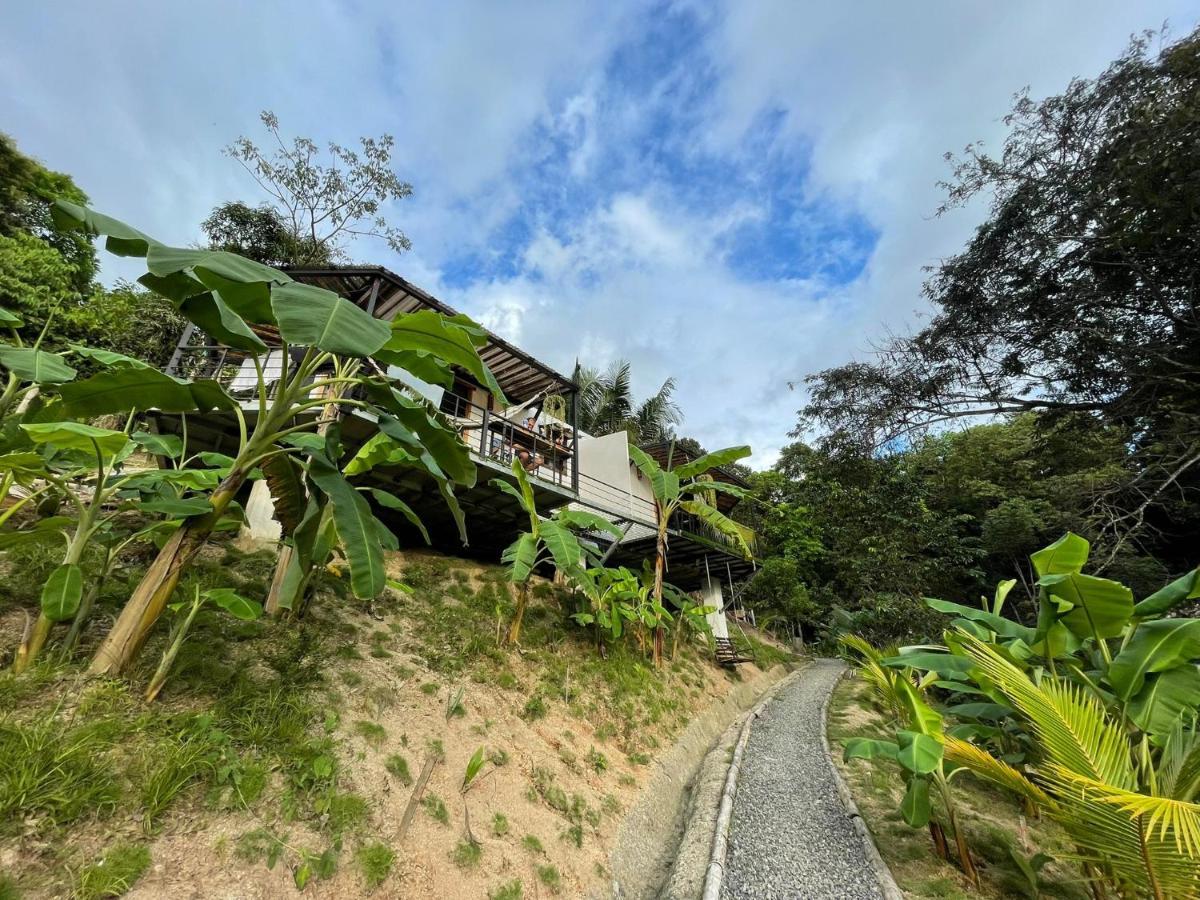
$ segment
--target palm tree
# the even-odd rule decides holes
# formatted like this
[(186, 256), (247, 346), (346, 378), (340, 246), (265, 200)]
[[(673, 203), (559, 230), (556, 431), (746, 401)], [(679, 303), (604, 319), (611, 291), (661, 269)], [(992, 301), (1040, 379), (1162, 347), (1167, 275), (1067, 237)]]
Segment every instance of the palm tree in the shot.
[(667, 378), (657, 391), (640, 403), (634, 402), (631, 380), (631, 363), (627, 360), (616, 360), (605, 371), (577, 365), (574, 377), (579, 387), (579, 424), (581, 429), (592, 435), (605, 435), (624, 430), (628, 432), (634, 443), (645, 443), (670, 439), (674, 433), (674, 427), (682, 422), (682, 413), (673, 398), (675, 378)]

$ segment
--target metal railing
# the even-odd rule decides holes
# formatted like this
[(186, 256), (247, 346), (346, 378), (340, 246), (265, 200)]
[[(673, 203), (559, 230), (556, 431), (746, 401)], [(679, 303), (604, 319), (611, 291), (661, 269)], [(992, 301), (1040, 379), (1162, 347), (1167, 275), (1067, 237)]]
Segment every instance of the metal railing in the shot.
[(540, 424), (515, 421), (447, 390), (441, 398), (440, 409), (452, 422), (471, 451), (480, 457), (509, 467), (516, 458), (529, 475), (546, 482), (578, 492), (579, 474), (577, 470), (578, 436), (573, 428), (555, 420)]

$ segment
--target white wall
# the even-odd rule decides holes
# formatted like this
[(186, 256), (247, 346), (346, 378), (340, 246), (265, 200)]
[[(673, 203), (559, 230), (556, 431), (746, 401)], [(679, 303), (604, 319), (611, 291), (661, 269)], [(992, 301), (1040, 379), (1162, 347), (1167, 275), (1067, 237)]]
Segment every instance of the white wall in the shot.
[(706, 617), (714, 636), (718, 638), (728, 638), (728, 628), (725, 614), (722, 609), (723, 605), (723, 594), (720, 580), (709, 577), (700, 592), (702, 605), (715, 607), (715, 611), (711, 613)]
[(580, 434), (577, 461), (580, 475), (579, 490), (581, 500), (623, 516), (632, 514), (627, 435), (623, 431), (615, 434), (596, 437)]

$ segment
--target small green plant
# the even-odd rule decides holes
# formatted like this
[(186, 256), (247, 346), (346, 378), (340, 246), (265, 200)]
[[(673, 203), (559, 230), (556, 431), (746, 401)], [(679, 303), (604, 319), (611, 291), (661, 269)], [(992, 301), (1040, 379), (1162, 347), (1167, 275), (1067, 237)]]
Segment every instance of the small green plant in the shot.
[(342, 681), (347, 687), (354, 688), (361, 686), (363, 682), (362, 677), (358, 672), (348, 670), (339, 674)]
[(627, 758), (630, 764), (635, 765), (644, 766), (649, 764), (651, 760), (649, 754), (638, 751), (627, 754)]
[(428, 682), (421, 685), (419, 689), (422, 693), (428, 696), (433, 696), (439, 692), (439, 686), (433, 682)]
[(604, 754), (598, 751), (593, 747), (589, 752), (587, 758), (589, 765), (594, 769), (597, 774), (601, 774), (608, 769), (608, 761)]
[(480, 746), (471, 757), (466, 767), (460, 789), (460, 794), (466, 794), (482, 769), (486, 761), (485, 754), (485, 748)]
[(464, 688), (460, 686), (454, 691), (448, 694), (445, 712), (445, 718), (447, 722), (452, 718), (461, 717), (466, 716), (466, 709), (462, 702), (464, 694)]
[(332, 834), (339, 835), (358, 828), (368, 819), (369, 810), (364, 798), (354, 793), (333, 793), (325, 803), (328, 819), (327, 824)]
[(552, 894), (556, 895), (560, 893), (561, 889), (561, 877), (559, 872), (556, 867), (550, 864), (540, 865), (536, 867), (538, 879), (547, 887)]
[(540, 694), (535, 694), (530, 696), (523, 708), (523, 717), (530, 721), (534, 721), (543, 718), (547, 713), (547, 707), (544, 700)]
[(132, 887), (150, 865), (150, 852), (146, 846), (122, 843), (112, 847), (96, 862), (86, 866), (76, 873), (73, 896), (82, 900), (98, 900), (122, 896)]
[(354, 729), (367, 743), (373, 747), (378, 747), (383, 744), (387, 736), (386, 729), (377, 723), (365, 720), (360, 720), (355, 722)]
[(523, 890), (521, 882), (518, 878), (501, 885), (489, 892), (488, 896), (489, 900), (522, 900), (523, 894)]
[(493, 834), (497, 837), (502, 837), (509, 833), (510, 827), (507, 817), (502, 813), (496, 812), (493, 817), (491, 828)]
[(471, 870), (477, 868), (482, 857), (482, 846), (479, 842), (467, 839), (459, 842), (452, 853), (452, 858), (457, 866), (463, 870)]
[(494, 766), (498, 767), (502, 767), (508, 764), (509, 760), (509, 754), (503, 748), (497, 748), (490, 751), (488, 757)]
[(431, 793), (427, 793), (423, 798), (421, 802), (423, 807), (428, 815), (437, 822), (444, 826), (449, 826), (449, 812), (444, 802), (438, 795)]
[(392, 869), (395, 858), (395, 852), (385, 844), (378, 842), (374, 842), (360, 847), (356, 853), (356, 860), (368, 891), (372, 891), (386, 880)]
[(197, 585), (190, 603), (183, 601), (172, 603), (168, 607), (177, 617), (172, 629), (167, 648), (149, 684), (145, 696), (146, 702), (152, 702), (159, 694), (164, 686), (185, 639), (198, 613), (210, 601), (236, 618), (245, 621), (252, 621), (262, 617), (263, 609), (260, 604), (242, 597), (230, 588), (216, 588), (204, 591)]
[(521, 841), (522, 847), (531, 853), (539, 855), (545, 855), (544, 847), (539, 838), (531, 834), (526, 834)]
[(411, 775), (407, 759), (403, 756), (399, 754), (392, 754), (387, 759), (385, 763), (385, 767), (387, 771), (399, 780), (402, 785), (406, 787), (411, 786), (413, 779)]

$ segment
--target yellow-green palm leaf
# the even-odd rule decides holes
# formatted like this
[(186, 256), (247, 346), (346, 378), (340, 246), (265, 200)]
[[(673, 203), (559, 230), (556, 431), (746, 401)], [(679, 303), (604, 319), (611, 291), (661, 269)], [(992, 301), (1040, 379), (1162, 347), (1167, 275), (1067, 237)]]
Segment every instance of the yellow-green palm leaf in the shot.
[(943, 738), (945, 760), (964, 768), (981, 778), (1013, 792), (1048, 810), (1052, 810), (1055, 805), (1054, 800), (1034, 782), (1017, 769), (993, 756), (985, 750), (966, 741), (947, 735)]
[(1100, 700), (1079, 686), (1065, 680), (1047, 676), (1036, 686), (1023, 671), (999, 655), (991, 646), (963, 632), (960, 642), (981, 671), (1029, 723), (1040, 748), (1047, 759), (1069, 770), (1116, 787), (1133, 789), (1136, 782), (1127, 735), (1118, 723), (1108, 716)]

